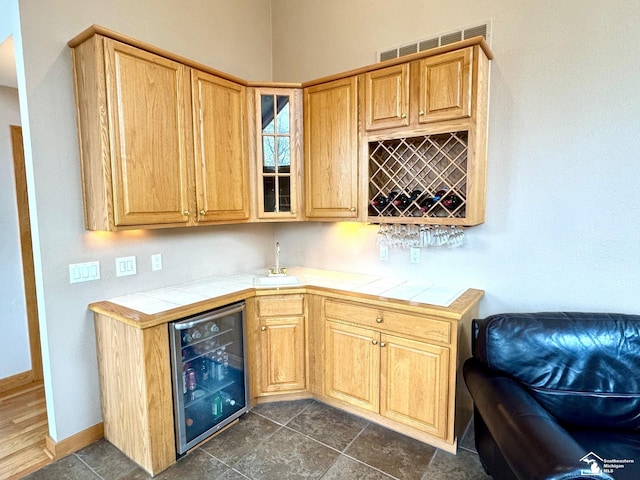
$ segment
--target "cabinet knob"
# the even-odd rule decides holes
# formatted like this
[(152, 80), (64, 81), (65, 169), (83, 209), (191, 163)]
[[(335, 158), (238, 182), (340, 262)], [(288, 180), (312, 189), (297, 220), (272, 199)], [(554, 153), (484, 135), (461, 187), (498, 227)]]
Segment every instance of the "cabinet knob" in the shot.
[(386, 346), (386, 342), (381, 342), (380, 345), (380, 347), (384, 347)]
[(372, 340), (372, 344), (375, 345), (379, 344), (378, 343), (378, 341), (376, 340)]
[(355, 212), (356, 211), (356, 207), (351, 207), (350, 210), (351, 212)]
[(425, 114), (426, 113), (422, 110), (421, 110), (418, 112), (419, 116), (424, 116)]
[(187, 210), (186, 210), (182, 212), (184, 216), (189, 216), (190, 212)]
[(377, 317), (376, 319), (376, 323), (381, 323), (383, 322), (383, 318), (381, 317)]
[(262, 326), (261, 329), (262, 331), (266, 331), (266, 326)]
[(292, 210), (291, 213), (292, 215), (296, 215), (297, 213), (297, 211), (296, 210)]
[(201, 216), (205, 216), (206, 215), (206, 211), (203, 209), (201, 209), (199, 213), (200, 213)]
[(406, 113), (402, 113), (401, 116), (402, 119), (404, 119), (408, 116), (407, 115)]

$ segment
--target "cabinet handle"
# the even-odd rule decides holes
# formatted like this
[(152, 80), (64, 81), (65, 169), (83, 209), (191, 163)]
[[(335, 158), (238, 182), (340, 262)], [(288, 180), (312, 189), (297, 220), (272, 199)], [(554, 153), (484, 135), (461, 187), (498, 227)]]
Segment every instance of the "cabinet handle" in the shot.
[(420, 116), (424, 116), (425, 114), (426, 113), (422, 110), (420, 110), (419, 113)]
[(190, 212), (188, 210), (184, 210), (186, 211), (183, 211), (183, 215), (185, 216), (189, 216)]
[(203, 209), (201, 210), (200, 211), (200, 215), (204, 216), (206, 215), (206, 211)]
[(351, 207), (350, 210), (351, 212), (355, 212), (356, 211), (356, 207)]
[(383, 322), (383, 318), (381, 317), (377, 317), (376, 319), (376, 323), (381, 323)]
[(377, 345), (378, 341), (376, 340), (372, 340), (372, 344), (375, 345)]
[(261, 329), (262, 331), (266, 331), (266, 326), (262, 326)]
[(380, 345), (380, 347), (384, 347), (386, 346), (386, 342), (381, 342)]
[(407, 115), (406, 113), (402, 113), (401, 116), (402, 119), (404, 119), (408, 116)]

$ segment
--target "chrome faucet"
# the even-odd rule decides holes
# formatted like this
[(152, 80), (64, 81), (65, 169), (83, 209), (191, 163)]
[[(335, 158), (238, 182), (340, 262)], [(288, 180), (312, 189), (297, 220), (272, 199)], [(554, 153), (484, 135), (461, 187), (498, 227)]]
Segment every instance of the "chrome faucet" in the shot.
[(275, 247), (275, 268), (269, 269), (268, 274), (270, 276), (282, 276), (286, 275), (286, 268), (281, 268), (280, 265), (279, 254), (280, 256), (280, 247), (279, 242), (276, 242)]

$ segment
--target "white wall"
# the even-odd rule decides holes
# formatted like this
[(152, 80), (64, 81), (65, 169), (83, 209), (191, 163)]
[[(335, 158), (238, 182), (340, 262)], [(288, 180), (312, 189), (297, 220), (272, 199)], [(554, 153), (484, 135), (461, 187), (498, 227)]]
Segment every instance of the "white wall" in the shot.
[(383, 0), (325, 0), (273, 0), (274, 80), (303, 81), (373, 63), (377, 50), (493, 19), (493, 61), (491, 74), (487, 216), (484, 225), (467, 229), (468, 245), (459, 249), (424, 249), (420, 266), (410, 264), (408, 251), (392, 251), (388, 263), (379, 262), (375, 226), (318, 225), (278, 227), (277, 236), (281, 244), (295, 245), (295, 251), (285, 249), (287, 263), (364, 272), (382, 272), (448, 284), (458, 284), (487, 290), (481, 306), (482, 315), (502, 311), (575, 310), (605, 310), (638, 313), (640, 274), (640, 162), (636, 161), (640, 150), (640, 45), (636, 39), (640, 13), (639, 2), (622, 2), (566, 0), (562, 2), (541, 1), (405, 0), (390, 2)]
[(24, 289), (20, 248), (20, 234), (19, 230), (12, 147), (10, 135), (10, 125), (20, 125), (21, 122), (17, 89), (0, 86), (0, 286), (0, 327), (2, 331), (0, 338), (0, 379), (8, 377), (31, 369)]
[[(101, 421), (93, 320), (87, 309), (88, 303), (128, 293), (182, 282), (215, 274), (222, 274), (264, 266), (272, 256), (273, 227), (269, 226), (229, 226), (116, 233), (85, 232), (83, 221), (79, 160), (70, 50), (66, 42), (92, 24), (97, 24), (241, 77), (249, 79), (271, 79), (270, 3), (259, 0), (201, 0), (188, 2), (148, 0), (141, 1), (55, 0), (44, 2), (20, 1), (21, 46), (24, 58), (23, 72), (18, 67), (19, 83), (22, 76), (28, 120), (28, 162), (32, 163), (31, 179), (34, 187), (30, 193), (37, 215), (35, 225), (39, 305), (50, 435), (58, 442)], [(68, 264), (100, 260), (101, 277), (99, 281), (69, 285)], [(138, 271), (136, 276), (115, 278), (115, 257), (136, 255)], [(156, 253), (162, 253), (164, 269), (152, 273), (150, 257)]]

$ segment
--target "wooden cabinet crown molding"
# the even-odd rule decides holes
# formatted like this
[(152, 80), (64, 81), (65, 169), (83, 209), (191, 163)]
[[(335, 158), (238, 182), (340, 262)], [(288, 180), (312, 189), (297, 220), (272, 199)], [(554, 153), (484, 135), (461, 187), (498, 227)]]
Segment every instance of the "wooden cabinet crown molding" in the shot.
[(481, 36), (477, 36), (443, 46), (408, 55), (361, 67), (335, 74), (303, 82), (302, 87), (304, 88), (352, 76), (356, 76), (376, 70), (401, 64), (407, 63), (469, 47), (477, 45), (482, 49), (488, 59), (492, 60), (494, 56), (485, 39)]
[(249, 85), (247, 81), (238, 77), (234, 76), (188, 58), (173, 53), (148, 43), (139, 40), (129, 36), (121, 34), (107, 28), (93, 24), (70, 40), (67, 44), (72, 49), (78, 46), (96, 34), (100, 35), (157, 55), (182, 64), (245, 86)]
[(351, 76), (356, 76), (374, 70), (413, 61), (475, 45), (479, 45), (489, 60), (495, 58), (486, 40), (481, 35), (443, 46), (385, 61), (355, 68), (350, 70), (299, 83), (293, 82), (249, 81), (215, 69), (207, 65), (195, 61), (126, 35), (121, 34), (107, 28), (94, 24), (89, 27), (68, 41), (69, 48), (74, 48), (95, 34), (116, 40), (178, 62), (197, 69), (226, 79), (248, 87), (268, 87), (303, 88)]

